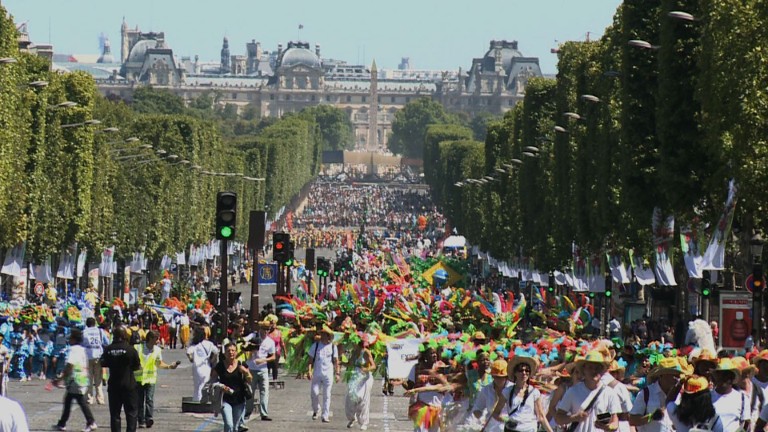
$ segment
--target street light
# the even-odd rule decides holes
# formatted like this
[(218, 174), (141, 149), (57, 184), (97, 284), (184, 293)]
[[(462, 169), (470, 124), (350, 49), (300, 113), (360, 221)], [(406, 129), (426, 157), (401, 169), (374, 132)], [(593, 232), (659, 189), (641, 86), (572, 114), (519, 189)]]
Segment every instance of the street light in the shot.
[(598, 103), (602, 101), (596, 96), (589, 94), (583, 94), (585, 95), (581, 95), (581, 98), (586, 101), (594, 103)]
[(557, 125), (559, 126), (555, 126), (554, 129), (556, 132), (563, 133), (567, 133), (567, 131), (564, 127)]
[(19, 62), (16, 59), (12, 57), (2, 57), (4, 58), (0, 58), (0, 64), (11, 64)]
[(695, 18), (692, 14), (686, 12), (680, 11), (670, 11), (667, 15), (671, 18), (692, 22), (697, 20)]
[(661, 47), (653, 45), (647, 41), (635, 39), (629, 41), (627, 45), (639, 48), (656, 50), (660, 48)]
[(764, 241), (758, 232), (750, 241), (750, 250), (752, 257), (752, 265), (753, 321), (753, 330), (756, 333), (755, 342), (759, 347), (763, 346), (762, 342), (763, 294), (763, 271), (761, 259)]

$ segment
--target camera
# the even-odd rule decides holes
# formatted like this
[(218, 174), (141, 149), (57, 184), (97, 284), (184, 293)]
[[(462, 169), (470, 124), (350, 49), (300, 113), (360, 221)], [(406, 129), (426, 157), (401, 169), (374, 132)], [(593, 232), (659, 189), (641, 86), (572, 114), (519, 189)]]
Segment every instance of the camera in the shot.
[(611, 416), (612, 416), (611, 413), (604, 413), (600, 414), (597, 414), (596, 419), (597, 417), (597, 422), (601, 423), (605, 423), (603, 424), (610, 422)]
[(518, 423), (515, 421), (511, 420), (507, 420), (507, 421), (504, 426), (504, 432), (516, 432), (517, 430)]

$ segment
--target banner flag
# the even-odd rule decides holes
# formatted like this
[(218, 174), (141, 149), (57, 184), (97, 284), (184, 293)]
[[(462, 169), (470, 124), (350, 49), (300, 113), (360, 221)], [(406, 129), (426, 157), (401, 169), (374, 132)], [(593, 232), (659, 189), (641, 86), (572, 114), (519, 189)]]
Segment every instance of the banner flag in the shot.
[(653, 211), (652, 224), (653, 243), (655, 248), (655, 260), (654, 271), (659, 285), (668, 286), (676, 286), (672, 262), (671, 245), (674, 234), (674, 216), (671, 215), (664, 219), (660, 208), (656, 207)]
[(177, 265), (186, 265), (185, 253), (183, 251), (181, 252), (176, 253), (176, 257)]
[(115, 246), (103, 249), (101, 260), (101, 263), (99, 267), (99, 275), (106, 277), (111, 274), (113, 259), (114, 261), (114, 256)]
[(630, 282), (629, 272), (627, 266), (624, 261), (621, 254), (617, 253), (611, 253), (613, 254), (606, 253), (606, 257), (610, 269), (613, 282), (617, 283), (626, 284)]
[(681, 226), (680, 232), (681, 250), (682, 250), (686, 269), (688, 273), (689, 278), (695, 278), (699, 279), (703, 278), (702, 267), (703, 258), (700, 253), (699, 240), (696, 229), (690, 225)]
[(631, 248), (629, 252), (630, 256), (630, 260), (636, 280), (642, 286), (651, 285), (656, 282), (654, 271), (647, 266), (647, 263), (642, 257), (634, 255), (634, 250)]
[(25, 252), (25, 242), (22, 242), (7, 251), (3, 265), (0, 273), (10, 275), (15, 277), (19, 277), (23, 264)]
[(724, 263), (726, 239), (731, 228), (735, 207), (737, 200), (737, 188), (733, 179), (729, 183), (729, 189), (723, 212), (714, 231), (710, 242), (703, 257), (702, 270), (725, 270)]
[(76, 273), (78, 278), (83, 276), (87, 259), (87, 250), (86, 248), (82, 248), (78, 257)]
[(73, 243), (67, 248), (62, 251), (60, 256), (59, 265), (57, 271), (56, 277), (62, 279), (66, 279), (70, 280), (74, 278), (75, 270), (75, 257), (77, 250), (77, 243)]

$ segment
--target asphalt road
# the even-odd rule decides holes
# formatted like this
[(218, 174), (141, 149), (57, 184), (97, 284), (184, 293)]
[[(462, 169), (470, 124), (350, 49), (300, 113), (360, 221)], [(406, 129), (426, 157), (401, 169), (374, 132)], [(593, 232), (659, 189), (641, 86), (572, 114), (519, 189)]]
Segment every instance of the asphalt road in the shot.
[[(311, 420), (310, 383), (306, 380), (298, 380), (282, 373), (280, 379), (285, 380), (285, 389), (270, 390), (269, 409), (273, 422), (261, 422), (258, 416), (253, 416), (246, 425), (252, 430), (288, 431), (347, 430), (344, 409), (344, 397), (347, 387), (342, 383), (335, 384), (332, 391), (331, 422), (327, 424)], [(152, 429), (160, 431), (193, 431), (198, 432), (223, 430), (221, 419), (211, 414), (190, 414), (181, 412), (181, 396), (191, 396), (192, 388), (191, 365), (181, 349), (164, 349), (163, 354), (165, 362), (183, 361), (177, 370), (160, 370), (155, 396), (155, 423)], [(26, 411), (31, 431), (50, 430), (60, 417), (64, 393), (62, 389), (45, 390), (46, 381), (38, 380), (23, 383), (15, 380), (9, 383), (9, 397), (20, 402)], [(381, 379), (375, 382), (371, 405), (371, 423), (368, 430), (393, 432), (412, 430), (412, 424), (407, 418), (407, 398), (402, 396), (402, 389), (397, 389), (395, 397), (383, 396), (381, 392)], [(109, 430), (109, 414), (107, 405), (91, 405), (97, 423), (102, 430)], [(72, 431), (79, 431), (85, 427), (85, 420), (78, 406), (74, 403), (67, 427)], [(126, 423), (123, 416), (123, 428)]]

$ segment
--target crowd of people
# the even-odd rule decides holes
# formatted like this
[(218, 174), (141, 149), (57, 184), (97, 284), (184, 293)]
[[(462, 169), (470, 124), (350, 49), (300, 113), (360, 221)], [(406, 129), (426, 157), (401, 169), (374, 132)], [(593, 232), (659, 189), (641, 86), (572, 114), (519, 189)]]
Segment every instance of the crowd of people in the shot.
[[(359, 226), (361, 213), (373, 209), (365, 231), (334, 228), (339, 235), (353, 238), (339, 249), (349, 264), (327, 284), (313, 290), (312, 283), (298, 280), (293, 294), (282, 295), (253, 322), (238, 309), (228, 311), (229, 326), (223, 329), (221, 316), (211, 305), (204, 290), (190, 289), (179, 297), (158, 293), (159, 305), (150, 296), (129, 307), (116, 298), (110, 302), (91, 298), (58, 302), (52, 309), (31, 305), (7, 315), (0, 331), (4, 381), (39, 376), (66, 390), (62, 415), (55, 428), (65, 430), (74, 401), (81, 407), (88, 431), (97, 428), (89, 404), (109, 404), (111, 429), (120, 430), (122, 410), (129, 430), (154, 426), (154, 392), (160, 368), (175, 368), (179, 364), (163, 362), (163, 349), (183, 348), (192, 366), (192, 401), (213, 402), (227, 432), (244, 432), (251, 416), (270, 423), (270, 383), (282, 375), (308, 380), (312, 419), (331, 423), (332, 386), (344, 383), (346, 427), (370, 428), (370, 408), (376, 379), (381, 378), (381, 391), (387, 398), (400, 392), (410, 399), (408, 413), (415, 431), (478, 431), (559, 432), (630, 431), (728, 432), (763, 430), (768, 419), (768, 353), (752, 345), (736, 356), (717, 350), (711, 324), (697, 318), (677, 329), (643, 317), (626, 327), (614, 317), (605, 338), (588, 297), (577, 293), (557, 295), (542, 289), (523, 289), (492, 276), (473, 274), (463, 257), (442, 255), (440, 244), (446, 232), (442, 218), (424, 196), (369, 186), (353, 187), (335, 194), (323, 186), (312, 190), (308, 214), (328, 219), (320, 225)], [(392, 368), (388, 358), (396, 355), (411, 367), (408, 371)], [(100, 387), (105, 367), (109, 372), (107, 401)], [(297, 230), (309, 238), (325, 231)], [(351, 203), (341, 207), (334, 197), (343, 196)], [(399, 349), (406, 345), (416, 347), (405, 356)], [(0, 406), (13, 405), (0, 398)]]

